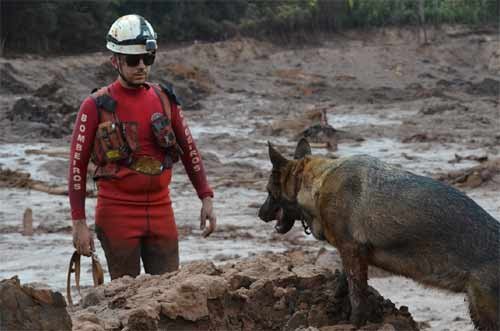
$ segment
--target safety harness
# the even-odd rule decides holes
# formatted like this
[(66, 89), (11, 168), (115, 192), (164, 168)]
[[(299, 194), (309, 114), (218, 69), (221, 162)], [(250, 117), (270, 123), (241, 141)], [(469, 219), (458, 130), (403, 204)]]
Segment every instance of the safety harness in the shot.
[(164, 170), (172, 168), (173, 163), (177, 162), (182, 151), (176, 140), (171, 121), (171, 101), (179, 105), (178, 99), (170, 86), (163, 84), (148, 84), (156, 93), (162, 103), (163, 114), (155, 113), (151, 121), (152, 128), (158, 145), (166, 151), (165, 159), (161, 162), (151, 157), (137, 157), (133, 154), (138, 148), (137, 123), (120, 121), (116, 112), (117, 101), (113, 98), (109, 86), (94, 90), (91, 96), (94, 100), (98, 111), (99, 124), (97, 130), (91, 158), (92, 162), (97, 166), (94, 176), (94, 180), (102, 178), (114, 178), (119, 170), (123, 166), (147, 175), (160, 175)]

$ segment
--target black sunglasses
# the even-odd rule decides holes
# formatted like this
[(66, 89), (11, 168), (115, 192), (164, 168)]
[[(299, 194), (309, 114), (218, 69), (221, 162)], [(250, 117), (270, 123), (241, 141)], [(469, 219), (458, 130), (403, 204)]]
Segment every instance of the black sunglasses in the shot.
[(149, 66), (153, 64), (155, 59), (155, 54), (153, 53), (147, 53), (145, 54), (136, 54), (132, 55), (126, 54), (125, 57), (125, 61), (128, 66), (133, 67), (139, 65), (141, 58), (143, 61), (144, 65)]

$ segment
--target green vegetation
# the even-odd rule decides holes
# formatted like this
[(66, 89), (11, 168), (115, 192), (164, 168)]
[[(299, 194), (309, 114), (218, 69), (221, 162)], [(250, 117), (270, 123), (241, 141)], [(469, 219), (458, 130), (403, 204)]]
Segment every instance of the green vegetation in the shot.
[(156, 27), (161, 43), (196, 40), (220, 40), (240, 35), (271, 39), (282, 42), (307, 39), (310, 34), (359, 27), (420, 24), (422, 18), (429, 24), (457, 23), (468, 24), (498, 24), (500, 0), (289, 0), (285, 1), (241, 0), (142, 0), (59, 1), (55, 0), (1, 0), (1, 53), (15, 52), (54, 53), (70, 53), (104, 50), (104, 38), (108, 28), (117, 17), (131, 13), (144, 15)]

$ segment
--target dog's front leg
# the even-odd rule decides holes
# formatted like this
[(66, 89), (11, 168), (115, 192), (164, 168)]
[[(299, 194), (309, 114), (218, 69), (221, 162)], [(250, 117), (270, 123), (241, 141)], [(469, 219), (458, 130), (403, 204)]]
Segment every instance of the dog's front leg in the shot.
[(349, 291), (349, 295), (351, 306), (351, 312), (350, 319), (351, 323), (358, 327), (363, 325), (366, 323), (370, 308), (367, 302), (367, 276), (368, 268), (366, 251), (362, 246), (352, 243), (345, 243), (339, 246), (339, 252), (341, 256), (344, 270), (347, 276)]

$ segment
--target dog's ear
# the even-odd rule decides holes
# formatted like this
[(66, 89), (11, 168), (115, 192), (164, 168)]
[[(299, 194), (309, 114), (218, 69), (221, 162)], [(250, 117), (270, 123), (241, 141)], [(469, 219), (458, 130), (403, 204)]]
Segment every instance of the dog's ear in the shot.
[(269, 156), (274, 168), (280, 168), (285, 165), (285, 164), (289, 161), (279, 153), (272, 145), (268, 140), (269, 154)]
[(294, 159), (301, 159), (307, 155), (311, 155), (311, 148), (309, 143), (306, 138), (301, 138), (298, 143), (294, 154)]

